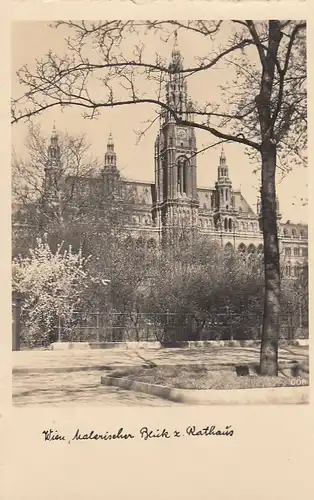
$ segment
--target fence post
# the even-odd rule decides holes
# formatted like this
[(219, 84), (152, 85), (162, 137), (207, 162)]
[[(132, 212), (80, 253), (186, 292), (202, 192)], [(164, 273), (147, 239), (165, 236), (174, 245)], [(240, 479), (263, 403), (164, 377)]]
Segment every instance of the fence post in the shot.
[(58, 342), (61, 342), (61, 317), (59, 313), (58, 316)]
[(21, 301), (19, 296), (17, 292), (13, 291), (12, 294), (12, 350), (15, 351), (19, 351), (20, 349), (20, 345), (21, 323)]
[(99, 314), (100, 314), (99, 310), (97, 310), (96, 315), (96, 340), (99, 344)]

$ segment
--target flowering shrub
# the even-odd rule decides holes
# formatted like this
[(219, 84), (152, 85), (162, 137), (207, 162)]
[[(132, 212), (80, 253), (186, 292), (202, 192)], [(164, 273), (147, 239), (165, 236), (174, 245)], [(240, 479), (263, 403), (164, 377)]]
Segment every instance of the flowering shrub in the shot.
[(62, 320), (63, 328), (69, 331), (73, 325), (73, 313), (79, 306), (89, 284), (93, 280), (85, 267), (89, 259), (84, 257), (81, 252), (74, 253), (71, 248), (65, 250), (62, 242), (54, 254), (45, 239), (37, 239), (35, 248), (30, 251), (30, 257), (19, 257), (14, 260), (12, 272), (13, 288), (20, 293), (22, 300), (22, 320), (25, 342), (32, 345), (37, 344), (46, 345), (57, 339), (58, 321)]

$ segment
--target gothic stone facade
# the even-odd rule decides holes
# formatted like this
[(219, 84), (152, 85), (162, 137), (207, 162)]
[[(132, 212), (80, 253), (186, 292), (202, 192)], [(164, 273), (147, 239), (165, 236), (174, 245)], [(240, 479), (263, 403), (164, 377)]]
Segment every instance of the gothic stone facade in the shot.
[[(213, 187), (197, 188), (197, 147), (194, 127), (179, 127), (166, 109), (161, 115), (160, 129), (155, 142), (155, 183), (129, 181), (120, 177), (113, 139), (111, 133), (108, 141), (103, 170), (98, 178), (89, 179), (93, 183), (105, 183), (104, 192), (117, 189), (128, 205), (128, 219), (126, 226), (142, 244), (157, 245), (177, 227), (192, 227), (206, 237), (218, 240), (223, 248), (227, 248), (246, 253), (263, 252), (263, 237), (260, 229), (259, 204), (257, 202), (257, 214), (252, 210), (239, 189), (234, 189), (230, 178), (228, 165), (225, 153), (222, 148), (217, 168), (217, 179)], [(277, 204), (279, 237), (281, 253), (283, 257), (283, 268), (286, 276), (297, 276), (300, 268), (307, 260), (308, 244), (307, 226), (303, 224), (283, 223), (279, 212), (279, 204)], [(187, 94), (187, 84), (179, 70), (182, 66), (182, 58), (177, 46), (172, 50), (169, 79), (165, 89), (167, 102), (170, 107), (177, 109), (183, 119), (193, 120), (193, 105)], [(46, 177), (48, 184), (58, 156), (58, 137), (54, 129), (48, 153), (50, 159), (46, 171)]]

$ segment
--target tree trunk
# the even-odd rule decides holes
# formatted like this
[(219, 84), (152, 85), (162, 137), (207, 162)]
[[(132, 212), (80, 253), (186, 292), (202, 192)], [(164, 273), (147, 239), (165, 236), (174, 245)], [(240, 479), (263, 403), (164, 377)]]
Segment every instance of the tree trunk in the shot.
[(260, 375), (278, 376), (278, 342), (280, 327), (280, 259), (277, 228), (276, 186), (275, 182), (276, 162), (276, 146), (271, 141), (267, 141), (262, 148), (262, 187), (261, 191), (263, 226), (264, 252), (265, 287), (264, 296), (264, 312), (260, 356)]

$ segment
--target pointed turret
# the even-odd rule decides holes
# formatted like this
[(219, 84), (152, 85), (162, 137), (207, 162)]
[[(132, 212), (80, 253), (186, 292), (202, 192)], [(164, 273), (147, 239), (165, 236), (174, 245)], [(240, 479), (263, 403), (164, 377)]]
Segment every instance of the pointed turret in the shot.
[(228, 167), (226, 163), (226, 157), (223, 145), (221, 151), (219, 164), (218, 169), (218, 180), (224, 179), (229, 180), (229, 171)]
[(120, 196), (120, 185), (119, 180), (120, 176), (119, 171), (117, 167), (117, 156), (115, 150), (113, 136), (111, 131), (110, 131), (107, 143), (107, 149), (104, 158), (104, 167), (103, 172), (104, 188), (104, 192), (106, 196), (113, 196), (115, 197)]
[(232, 183), (229, 177), (229, 169), (226, 162), (226, 157), (224, 147), (222, 148), (219, 161), (218, 170), (218, 178), (215, 185), (216, 189), (216, 208), (219, 210), (227, 211), (233, 208), (233, 202)]
[(107, 146), (107, 150), (105, 154), (104, 164), (104, 168), (106, 169), (115, 170), (117, 169), (117, 159), (116, 154), (114, 148), (114, 143), (112, 133), (110, 132), (108, 139)]
[[(175, 41), (171, 56), (171, 60), (169, 64), (169, 79), (166, 88), (166, 100), (168, 105), (182, 117), (187, 118), (188, 112), (187, 84), (183, 72), (183, 60), (178, 45), (177, 34), (175, 34)], [(166, 111), (163, 115), (165, 120), (174, 121), (173, 115)]]

